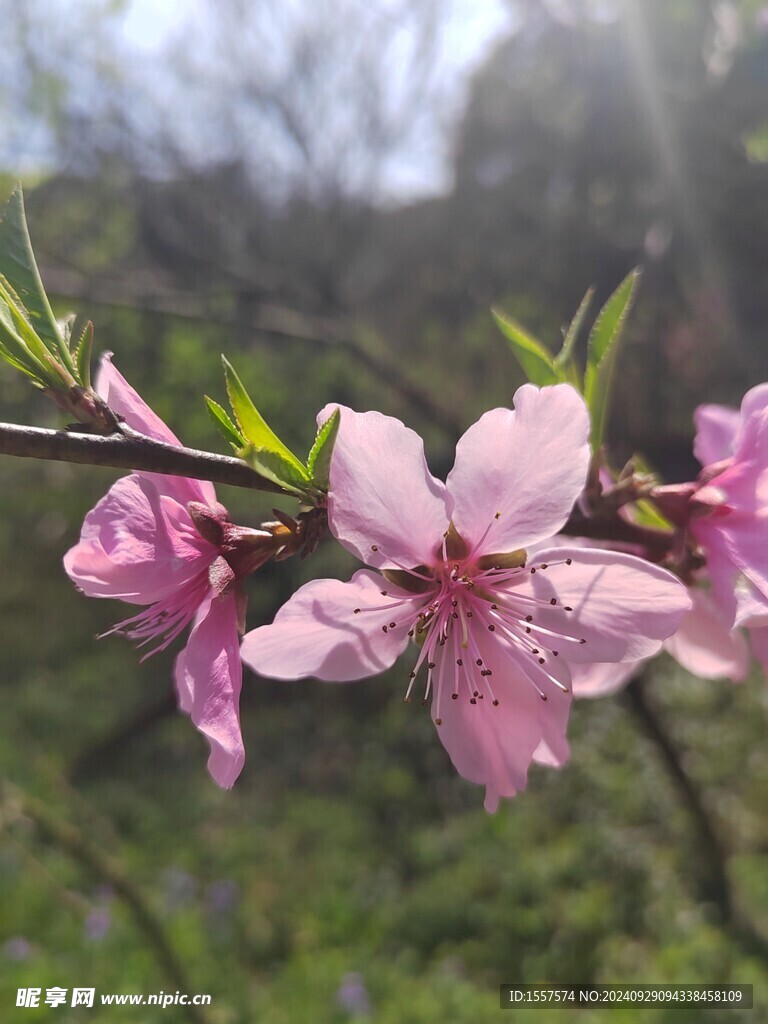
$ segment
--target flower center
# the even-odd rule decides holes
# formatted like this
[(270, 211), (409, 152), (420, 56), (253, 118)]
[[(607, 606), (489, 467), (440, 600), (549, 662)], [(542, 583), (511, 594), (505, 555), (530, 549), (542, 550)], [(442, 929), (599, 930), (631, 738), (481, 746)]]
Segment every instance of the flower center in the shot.
[[(366, 613), (387, 612), (387, 621), (381, 625), (381, 631), (404, 630), (420, 649), (403, 701), (409, 702), (419, 670), (426, 665), (426, 681), (422, 704), (427, 704), (431, 693), (436, 702), (435, 723), (441, 725), (440, 710), (445, 700), (467, 699), (471, 706), (487, 698), (492, 706), (499, 706), (499, 696), (494, 690), (492, 664), (498, 662), (497, 651), (505, 661), (512, 657), (519, 672), (545, 703), (552, 685), (564, 693), (570, 690), (557, 676), (556, 660), (559, 656), (559, 638), (582, 644), (587, 641), (574, 637), (569, 615), (574, 609), (551, 594), (551, 588), (532, 588), (529, 576), (545, 572), (554, 565), (572, 565), (571, 557), (558, 562), (526, 564), (526, 551), (476, 556), (489, 531), (470, 551), (458, 534), (449, 530), (442, 543), (434, 565), (409, 568), (387, 557), (397, 568), (383, 570), (383, 576), (407, 594), (391, 595), (385, 586), (381, 593), (388, 603), (364, 609)], [(546, 608), (548, 626), (537, 621), (539, 614)], [(561, 614), (553, 627), (552, 612), (556, 607)], [(372, 551), (379, 552), (378, 545), (372, 545)]]

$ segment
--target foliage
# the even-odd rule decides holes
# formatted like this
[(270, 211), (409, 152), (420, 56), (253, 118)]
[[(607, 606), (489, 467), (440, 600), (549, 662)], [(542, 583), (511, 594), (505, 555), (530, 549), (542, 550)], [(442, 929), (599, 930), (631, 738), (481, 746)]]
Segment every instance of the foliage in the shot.
[[(132, 157), (150, 150), (146, 134), (106, 153), (103, 122), (60, 121), (57, 134), (79, 157), (26, 191), (44, 279), (59, 318), (75, 307), (87, 312), (123, 372), (187, 444), (210, 449), (216, 442), (210, 414), (241, 447), (242, 432), (221, 406), (198, 398), (218, 378), (222, 348), (288, 451), (305, 453), (310, 412), (334, 402), (396, 414), (426, 434), (432, 469), (445, 473), (456, 437), (485, 407), (506, 404), (523, 375), (486, 312), (491, 304), (535, 338), (556, 340), (591, 281), (598, 287), (542, 363), (575, 382), (585, 364), (589, 317), (609, 299), (629, 267), (644, 263), (643, 299), (627, 323), (609, 430), (629, 456), (638, 448), (672, 480), (690, 470), (691, 410), (700, 399), (734, 402), (748, 383), (767, 378), (768, 294), (756, 269), (768, 260), (768, 178), (761, 145), (768, 94), (768, 37), (756, 28), (757, 4), (741, 4), (744, 30), (728, 72), (715, 74), (701, 58), (715, 35), (711, 4), (654, 2), (635, 6), (647, 17), (653, 109), (663, 115), (661, 148), (639, 84), (625, 24), (529, 15), (478, 70), (454, 150), (455, 189), (442, 198), (384, 210), (334, 194), (315, 204), (300, 188), (279, 207), (270, 207), (241, 160), (152, 177)], [(574, 710), (571, 763), (559, 773), (533, 771), (529, 790), (491, 819), (479, 808), (478, 791), (453, 775), (426, 716), (402, 705), (403, 673), (342, 688), (245, 681), (244, 726), (250, 759), (234, 792), (220, 793), (205, 775), (203, 741), (171, 706), (172, 652), (142, 664), (121, 638), (93, 639), (124, 614), (117, 606), (75, 596), (58, 563), (87, 511), (115, 476), (105, 470), (0, 462), (2, 771), (115, 854), (153, 902), (200, 991), (214, 994), (215, 1022), (343, 1024), (337, 993), (347, 972), (362, 974), (377, 1024), (482, 1024), (499, 1020), (498, 985), (505, 980), (752, 982), (764, 1013), (767, 969), (720, 928), (713, 907), (692, 890), (692, 822), (622, 701), (580, 703)], [(10, 1007), (18, 985), (93, 984), (103, 991), (158, 991), (166, 985), (154, 957), (116, 895), (24, 821), (8, 823), (4, 814), (0, 851), (0, 1005)], [(730, 871), (742, 902), (765, 932), (768, 775), (763, 681), (755, 676), (738, 687), (696, 681), (664, 659), (650, 689), (728, 844)], [(268, 621), (292, 589), (309, 576), (350, 575), (352, 560), (326, 546), (309, 563), (266, 569), (249, 588), (252, 622)], [(54, 415), (17, 374), (0, 373), (3, 419), (54, 424)], [(699, 1021), (701, 1013), (569, 1013), (573, 1024)], [(234, 491), (222, 495), (237, 522), (255, 524), (269, 515), (272, 499)], [(100, 940), (85, 929), (91, 910), (108, 905), (112, 924)], [(77, 1021), (72, 1011), (36, 1011), (40, 1020)], [(322, 485), (317, 447), (309, 470)], [(174, 1010), (141, 1021), (175, 1020)]]

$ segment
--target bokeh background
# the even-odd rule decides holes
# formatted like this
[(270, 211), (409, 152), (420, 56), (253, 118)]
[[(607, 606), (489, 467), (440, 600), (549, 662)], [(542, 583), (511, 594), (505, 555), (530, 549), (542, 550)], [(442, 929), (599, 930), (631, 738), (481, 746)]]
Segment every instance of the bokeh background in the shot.
[[(296, 450), (307, 450), (317, 409), (334, 400), (399, 416), (425, 435), (434, 472), (446, 472), (457, 436), (486, 408), (509, 403), (522, 375), (488, 315), (495, 303), (554, 345), (589, 284), (603, 300), (635, 264), (646, 270), (617, 373), (610, 437), (617, 465), (637, 450), (671, 481), (691, 476), (692, 409), (702, 400), (736, 404), (747, 387), (768, 377), (768, 6), (754, 0), (198, 0), (0, 0), (0, 183), (4, 196), (21, 177), (41, 273), (58, 309), (92, 318), (97, 342), (189, 445), (222, 450), (200, 396), (223, 398), (219, 352), (231, 357), (267, 419)], [(271, 683), (246, 675), (242, 706), (248, 762), (233, 792), (220, 792), (205, 774), (206, 745), (174, 707), (171, 651), (143, 663), (123, 638), (94, 638), (125, 613), (118, 605), (79, 597), (61, 569), (61, 555), (76, 540), (83, 515), (116, 477), (111, 470), (0, 460), (0, 620), (3, 798), (0, 807), (0, 1020), (190, 1021), (179, 1009), (14, 1009), (17, 986), (95, 986), (98, 992), (211, 992), (208, 1024), (471, 1023), (497, 1021), (500, 982), (752, 982), (761, 1011), (570, 1011), (561, 1018), (578, 1023), (768, 1019), (768, 900), (768, 705), (760, 672), (739, 686), (693, 679), (665, 657), (654, 662), (639, 696), (581, 703), (572, 712), (572, 762), (560, 771), (533, 769), (528, 791), (487, 817), (480, 790), (456, 777), (423, 709), (401, 704), (408, 668), (352, 686)], [(350, 573), (351, 561), (329, 542), (308, 562), (267, 568), (250, 583), (250, 625), (266, 621), (305, 578)], [(0, 419), (54, 426), (54, 410), (5, 367), (0, 374)], [(220, 488), (220, 497), (243, 524), (270, 515), (266, 498)]]

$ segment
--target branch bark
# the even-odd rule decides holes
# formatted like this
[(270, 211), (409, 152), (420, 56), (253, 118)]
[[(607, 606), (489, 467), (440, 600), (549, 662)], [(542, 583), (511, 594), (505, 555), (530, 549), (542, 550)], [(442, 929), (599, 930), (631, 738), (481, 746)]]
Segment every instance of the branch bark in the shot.
[[(105, 854), (76, 827), (54, 815), (43, 802), (25, 792), (17, 785), (4, 780), (2, 787), (4, 818), (9, 822), (20, 815), (30, 818), (42, 833), (55, 845), (110, 886), (132, 915), (136, 926), (155, 953), (158, 965), (173, 988), (192, 996), (196, 990), (163, 927), (162, 923), (141, 891), (113, 858)], [(210, 1017), (204, 1008), (187, 1003), (182, 1006), (181, 1012), (191, 1024), (210, 1024)]]
[(243, 460), (232, 457), (164, 443), (129, 430), (122, 424), (120, 434), (99, 435), (0, 423), (0, 454), (22, 457), (159, 473), (203, 480), (278, 494), (287, 494), (282, 488), (260, 476)]
[(765, 959), (768, 955), (768, 939), (758, 932), (739, 907), (727, 869), (728, 854), (700, 787), (686, 770), (681, 755), (665, 725), (662, 717), (647, 694), (647, 678), (641, 674), (631, 681), (622, 695), (624, 703), (655, 748), (670, 780), (677, 792), (693, 826), (692, 860), (691, 865), (694, 869), (688, 873), (698, 898), (709, 903), (716, 908), (720, 923), (749, 955)]

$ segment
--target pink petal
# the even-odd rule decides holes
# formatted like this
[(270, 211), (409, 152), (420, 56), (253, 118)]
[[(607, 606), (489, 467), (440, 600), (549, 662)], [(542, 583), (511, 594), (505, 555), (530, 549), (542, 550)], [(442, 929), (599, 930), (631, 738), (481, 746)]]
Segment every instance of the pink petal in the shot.
[[(568, 755), (565, 731), (570, 703), (570, 694), (561, 692), (535, 664), (523, 666), (509, 647), (478, 630), (477, 643), (484, 662), (492, 671), (493, 693), (500, 703), (494, 707), (489, 692), (473, 706), (465, 686), (454, 682), (453, 674), (456, 670), (449, 648), (438, 648), (438, 658), (449, 658), (443, 678), (441, 693), (434, 696), (431, 710), (433, 721), (442, 720), (436, 731), (459, 774), (472, 782), (486, 786), (485, 809), (491, 813), (496, 811), (500, 797), (511, 797), (526, 787), (529, 766), (535, 754), (549, 764), (562, 764)], [(557, 676), (567, 685), (570, 680), (566, 666), (561, 662), (556, 668)], [(544, 702), (531, 683), (531, 679), (548, 697)], [(455, 685), (459, 696), (455, 701), (450, 695)]]
[[(376, 412), (358, 413), (344, 406), (341, 410), (340, 426), (331, 464), (328, 503), (330, 529), (339, 541), (362, 561), (376, 567), (394, 566), (399, 562), (408, 568), (431, 561), (442, 540), (449, 518), (445, 486), (429, 473), (421, 438), (398, 420)], [(337, 406), (329, 406), (318, 415), (318, 422), (323, 422)]]
[(533, 615), (532, 629), (535, 638), (537, 627), (552, 631), (553, 637), (542, 636), (543, 645), (558, 650), (560, 657), (573, 662), (606, 662), (635, 661), (655, 654), (661, 646), (661, 642), (675, 632), (683, 616), (691, 608), (691, 599), (685, 587), (670, 573), (646, 561), (619, 552), (579, 547), (570, 548), (559, 547), (537, 552), (531, 567), (546, 564), (548, 568), (524, 573), (502, 588), (510, 604), (518, 596), (521, 613), (529, 612)]
[(176, 659), (175, 675), (180, 705), (209, 743), (211, 750), (208, 762), (208, 770), (215, 781), (224, 788), (231, 788), (243, 768), (245, 754), (240, 727), (239, 710), (242, 670), (238, 647), (237, 620), (235, 591), (233, 587), (227, 594), (217, 597), (209, 595), (200, 608), (186, 647)]
[(488, 532), (475, 554), (506, 552), (525, 547), (555, 535), (566, 521), (584, 485), (590, 456), (588, 443), (589, 419), (583, 399), (568, 384), (540, 389), (526, 384), (514, 396), (515, 410), (495, 409), (487, 413), (464, 434), (457, 446), (455, 465), (448, 477), (447, 486), (454, 503), (453, 522), (460, 535), (473, 547)]
[(573, 694), (576, 699), (590, 699), (613, 695), (620, 690), (642, 669), (646, 659), (616, 663), (572, 663), (571, 668)]
[[(407, 632), (423, 599), (399, 590), (376, 573), (360, 569), (349, 582), (328, 579), (311, 581), (300, 588), (278, 612), (273, 624), (257, 628), (244, 637), (241, 650), (242, 660), (258, 674), (275, 679), (296, 679), (312, 677), (328, 681), (349, 681), (377, 674), (392, 665), (408, 643)], [(391, 621), (397, 622), (397, 629), (388, 628)]]
[(709, 679), (726, 677), (736, 681), (743, 679), (748, 671), (749, 657), (746, 643), (740, 632), (729, 630), (723, 616), (717, 609), (707, 593), (700, 588), (691, 588), (689, 592), (693, 600), (693, 607), (684, 617), (676, 633), (665, 642), (664, 647), (682, 666), (694, 675)]
[(185, 507), (159, 492), (154, 480), (145, 475), (136, 474), (118, 480), (85, 518), (79, 542), (64, 555), (65, 570), (83, 592), (92, 597), (112, 597), (139, 604), (149, 604), (167, 597), (202, 571), (217, 556), (217, 550), (198, 534)]
[(749, 390), (743, 397), (740, 409), (742, 424), (743, 426), (754, 416), (768, 411), (768, 383), (762, 383)]
[(709, 404), (699, 406), (694, 413), (694, 420), (697, 432), (694, 442), (694, 455), (704, 467), (732, 457), (741, 420), (739, 411), (718, 405)]
[[(95, 382), (95, 390), (115, 413), (124, 418), (129, 427), (156, 440), (179, 446), (181, 442), (158, 416), (143, 400), (112, 363), (112, 353), (105, 353), (101, 359)], [(215, 490), (211, 482), (158, 474), (145, 474), (151, 478), (167, 493), (175, 496), (183, 503), (197, 500), (211, 505), (216, 499)]]
[(112, 353), (105, 353), (101, 359), (95, 381), (95, 389), (97, 393), (117, 415), (122, 416), (130, 427), (156, 440), (179, 446), (180, 441), (165, 424), (143, 400), (112, 363)]

